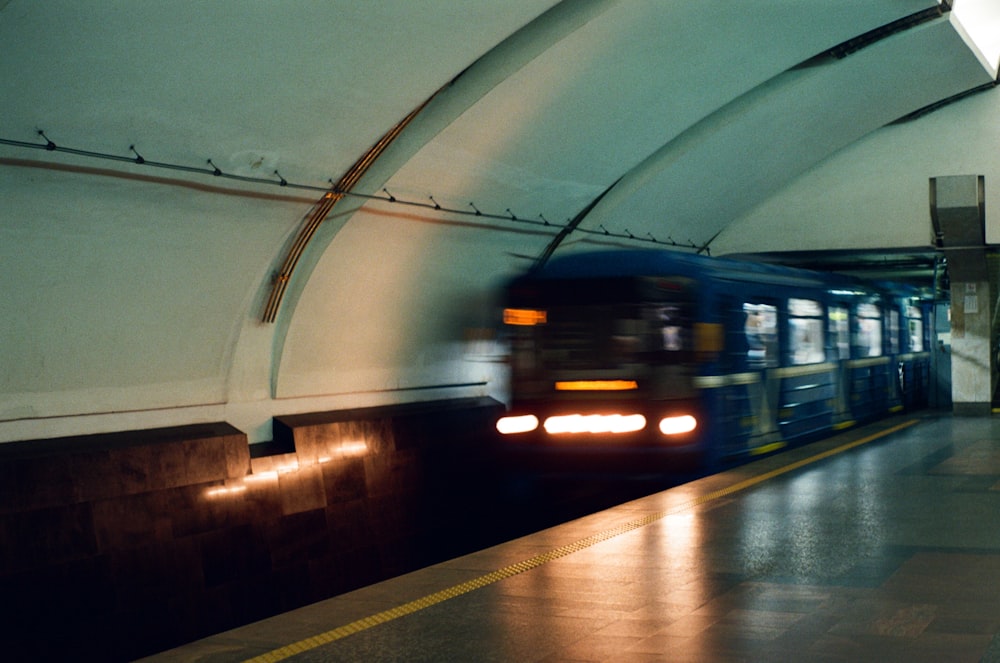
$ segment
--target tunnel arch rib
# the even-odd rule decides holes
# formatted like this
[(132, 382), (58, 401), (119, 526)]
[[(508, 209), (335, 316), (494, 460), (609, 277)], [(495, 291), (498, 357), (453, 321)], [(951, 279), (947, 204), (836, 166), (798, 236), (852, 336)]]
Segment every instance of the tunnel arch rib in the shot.
[(336, 205), (354, 187), (375, 161), (406, 127), (427, 105), (436, 96), (436, 92), (380, 138), (378, 142), (364, 154), (316, 205), (300, 229), (285, 257), (280, 268), (274, 276), (271, 290), (262, 313), (262, 321), (269, 324), (275, 321), (289, 281), (306, 247), (318, 228)]

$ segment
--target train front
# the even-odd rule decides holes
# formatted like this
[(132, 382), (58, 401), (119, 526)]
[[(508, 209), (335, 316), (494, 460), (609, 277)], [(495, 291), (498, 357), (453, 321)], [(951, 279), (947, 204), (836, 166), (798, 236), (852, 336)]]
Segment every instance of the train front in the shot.
[(721, 333), (714, 326), (696, 323), (696, 280), (684, 277), (539, 278), (526, 275), (509, 285), (503, 317), (510, 345), (511, 395), (510, 411), (496, 423), (504, 450), (520, 462), (566, 469), (581, 463), (588, 469), (665, 470), (701, 454), (705, 421), (694, 383), (700, 346), (722, 342), (706, 338)]

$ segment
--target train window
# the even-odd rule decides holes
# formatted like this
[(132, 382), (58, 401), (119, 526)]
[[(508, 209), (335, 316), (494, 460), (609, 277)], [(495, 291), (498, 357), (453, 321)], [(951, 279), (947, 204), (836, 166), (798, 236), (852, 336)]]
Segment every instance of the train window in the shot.
[(829, 324), (830, 343), (831, 347), (836, 348), (837, 356), (838, 360), (845, 360), (850, 358), (850, 334), (848, 309), (844, 307), (830, 307), (828, 314)]
[(751, 303), (743, 303), (743, 310), (745, 317), (745, 323), (744, 330), (748, 349), (747, 354), (748, 363), (750, 367), (769, 367), (778, 365), (777, 340), (777, 308), (771, 304)]
[(860, 357), (874, 357), (882, 355), (882, 318), (880, 308), (873, 304), (859, 304), (857, 310), (858, 317), (855, 342)]
[(923, 321), (919, 307), (915, 306), (910, 306), (906, 309), (909, 344), (909, 350), (912, 352), (924, 352), (923, 335)]
[(791, 362), (797, 365), (819, 363), (823, 362), (825, 358), (823, 330), (822, 306), (818, 301), (792, 298), (788, 301), (789, 316)]
[(684, 330), (690, 323), (684, 319), (681, 307), (671, 305), (654, 308), (653, 315), (656, 323), (659, 328), (661, 337), (661, 349), (672, 352), (680, 351), (685, 349), (684, 336)]

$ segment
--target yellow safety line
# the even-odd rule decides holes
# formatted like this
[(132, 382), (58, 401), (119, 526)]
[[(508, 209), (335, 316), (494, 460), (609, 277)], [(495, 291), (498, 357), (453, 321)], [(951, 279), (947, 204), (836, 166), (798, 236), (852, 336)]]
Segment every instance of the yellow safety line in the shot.
[(788, 443), (784, 441), (778, 441), (772, 443), (763, 445), (752, 449), (748, 452), (751, 456), (767, 454), (785, 447)]
[(781, 475), (904, 429), (916, 424), (919, 420), (910, 420), (874, 434), (817, 454), (790, 464), (706, 494), (666, 511), (651, 514), (506, 567), (435, 593), (265, 653), (247, 660), (247, 663), (274, 663), (413, 613), (538, 567), (549, 562), (590, 547), (596, 544), (651, 524), (666, 517), (747, 489)]

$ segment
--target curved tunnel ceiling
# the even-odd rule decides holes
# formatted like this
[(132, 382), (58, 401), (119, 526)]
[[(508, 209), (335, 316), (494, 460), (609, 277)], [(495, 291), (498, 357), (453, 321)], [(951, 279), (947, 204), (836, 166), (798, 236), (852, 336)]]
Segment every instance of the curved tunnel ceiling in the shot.
[[(458, 209), (469, 206), (527, 219), (567, 223), (611, 187), (579, 227), (592, 233), (642, 238), (704, 249), (730, 223), (805, 170), (872, 131), (912, 111), (992, 81), (934, 1), (899, 2), (781, 3), (752, 11), (727, 3), (591, 3), (586, 22), (556, 41), (480, 97), (385, 179), (386, 190), (401, 198), (433, 201)], [(904, 25), (845, 57), (827, 54), (833, 47), (898, 21)], [(474, 88), (495, 73), (489, 55), (464, 73), (453, 88)], [(567, 8), (560, 6), (533, 22), (535, 30), (566, 19)]]
[[(9, 439), (76, 415), (108, 416), (92, 428), (247, 415), (254, 422), (284, 408), (332, 407), (348, 387), (370, 396), (441, 383), (480, 384), (447, 355), (496, 279), (547, 254), (605, 243), (730, 253), (798, 249), (899, 247), (926, 243), (926, 176), (906, 182), (907, 215), (831, 239), (831, 223), (811, 209), (794, 221), (773, 211), (810, 206), (819, 192), (849, 186), (864, 168), (900, 169), (864, 137), (883, 133), (891, 145), (912, 145), (932, 125), (945, 136), (957, 129), (932, 117), (885, 131), (890, 122), (996, 80), (937, 0), (655, 1), (521, 0), (499, 3), (327, 2), (223, 3), (0, 0), (0, 195), (0, 258), (7, 269), (0, 328), (0, 438)], [(259, 324), (274, 278), (326, 192), (393, 127), (419, 107), (420, 111), (366, 169), (347, 197), (325, 212), (290, 278), (275, 326)], [(979, 119), (996, 112), (996, 91), (960, 103)], [(110, 417), (139, 412), (145, 419), (112, 424)], [(875, 40), (831, 54), (875, 30)], [(838, 156), (864, 154), (842, 166)], [(923, 151), (937, 156), (938, 140)]]

